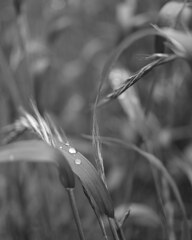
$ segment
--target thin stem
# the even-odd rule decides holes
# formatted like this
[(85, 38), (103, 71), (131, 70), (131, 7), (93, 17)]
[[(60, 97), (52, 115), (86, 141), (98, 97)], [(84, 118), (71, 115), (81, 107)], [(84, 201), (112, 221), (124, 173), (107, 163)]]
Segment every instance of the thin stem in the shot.
[(67, 191), (69, 198), (71, 206), (73, 213), (73, 214), (78, 231), (79, 235), (79, 236), (81, 240), (85, 240), (85, 238), (82, 227), (80, 218), (77, 207), (75, 198), (74, 194), (74, 190), (72, 189), (67, 189)]
[[(23, 79), (22, 79), (25, 86), (24, 90), (28, 92), (26, 93), (30, 95), (28, 96), (26, 96), (32, 98), (34, 102), (34, 94), (33, 77), (30, 71), (30, 65), (28, 53), (26, 48), (27, 40), (27, 36), (24, 35), (23, 27), (27, 28), (28, 27), (28, 23), (26, 19), (24, 14), (21, 15), (16, 18), (16, 23), (15, 28), (16, 28), (20, 47), (24, 58), (23, 64), (24, 64), (23, 74), (26, 74), (28, 79), (24, 79), (24, 77), (23, 75)], [(25, 29), (25, 33), (25, 34), (29, 34), (27, 33), (28, 29)]]
[(115, 240), (120, 240), (118, 235), (115, 223), (114, 219), (110, 218), (108, 218), (109, 223), (111, 231)]
[(108, 238), (105, 228), (102, 218), (98, 216), (97, 218), (101, 229), (103, 234), (104, 239), (107, 240), (108, 240)]
[(18, 90), (14, 77), (10, 68), (6, 60), (1, 47), (0, 45), (0, 68), (2, 72), (3, 76), (2, 78), (3, 82), (3, 83), (6, 87), (10, 94), (11, 98), (12, 101), (15, 107), (15, 109), (18, 109), (21, 105), (22, 107), (22, 100), (19, 94)]
[(183, 219), (183, 238), (181, 239), (187, 239), (187, 240), (191, 239), (190, 236), (190, 230), (187, 215), (185, 207), (178, 188), (174, 180), (160, 160), (155, 156), (143, 150), (142, 150), (133, 144), (128, 144), (121, 140), (116, 138), (104, 137), (100, 137), (101, 141), (104, 143), (109, 142), (115, 144), (113, 143), (117, 143), (124, 147), (128, 149), (133, 149), (131, 150), (135, 151), (142, 156), (150, 163), (158, 169), (164, 176), (168, 182), (174, 194), (181, 211)]
[(84, 192), (86, 196), (89, 200), (90, 204), (91, 205), (97, 219), (102, 232), (103, 236), (105, 240), (108, 240), (107, 234), (105, 228), (104, 222), (100, 213), (96, 207), (95, 206), (93, 202), (85, 188), (84, 187)]
[(117, 220), (115, 217), (114, 221), (117, 229), (117, 231), (121, 240), (126, 240), (124, 233), (122, 229), (122, 225), (121, 227)]
[[(165, 229), (168, 235), (168, 239), (171, 240), (175, 240), (175, 235), (173, 225), (174, 220), (173, 217), (173, 209), (172, 204), (170, 200), (170, 193), (167, 181), (166, 180), (162, 175), (161, 178), (162, 183), (164, 183), (164, 187), (160, 187), (162, 188), (161, 190), (158, 182), (158, 174), (155, 169), (153, 165), (150, 162), (150, 165), (154, 181), (156, 189), (159, 202), (162, 209), (163, 216), (165, 221)], [(147, 100), (147, 104), (145, 108), (144, 114), (146, 119), (149, 113), (151, 105), (151, 99), (155, 85), (155, 81), (153, 80), (149, 94), (149, 96)], [(147, 152), (152, 152), (152, 149), (148, 146), (146, 137), (144, 135), (143, 138), (145, 143), (144, 146)], [(162, 198), (164, 198), (164, 202), (163, 200)], [(165, 205), (164, 203), (165, 201)], [(171, 212), (170, 210), (171, 208)]]
[(156, 83), (155, 79), (153, 79), (149, 90), (147, 99), (146, 104), (144, 111), (145, 118), (149, 117), (148, 116), (148, 114), (152, 106), (152, 97), (155, 87)]

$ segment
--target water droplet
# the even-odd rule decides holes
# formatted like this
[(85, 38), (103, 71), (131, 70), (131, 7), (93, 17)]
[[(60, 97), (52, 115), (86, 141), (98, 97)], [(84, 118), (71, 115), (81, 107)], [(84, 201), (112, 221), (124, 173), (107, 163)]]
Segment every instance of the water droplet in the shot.
[(14, 156), (12, 155), (10, 155), (9, 158), (10, 161), (13, 161), (14, 160)]
[(75, 148), (71, 147), (69, 149), (69, 153), (74, 154), (77, 152)]
[(75, 159), (75, 163), (78, 165), (82, 164), (81, 163), (81, 160), (79, 159)]
[(64, 144), (67, 146), (71, 145), (67, 142)]
[(62, 149), (64, 147), (61, 146), (58, 148)]

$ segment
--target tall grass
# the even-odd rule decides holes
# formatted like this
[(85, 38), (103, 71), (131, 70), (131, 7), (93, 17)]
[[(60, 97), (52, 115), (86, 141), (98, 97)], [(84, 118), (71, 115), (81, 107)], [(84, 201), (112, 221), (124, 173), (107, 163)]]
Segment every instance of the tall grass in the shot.
[[(80, 4), (56, 0), (46, 1), (24, 1), (2, 2), (3, 9), (8, 9), (13, 19), (11, 25), (4, 32), (5, 38), (1, 43), (0, 51), (1, 87), (6, 90), (7, 102), (0, 110), (2, 115), (9, 112), (8, 121), (2, 125), (0, 155), (0, 198), (2, 202), (0, 222), (0, 234), (5, 239), (103, 239), (108, 240), (145, 239), (191, 240), (191, 224), (191, 191), (186, 189), (191, 181), (191, 135), (186, 136), (182, 129), (190, 129), (190, 121), (181, 117), (181, 111), (185, 110), (187, 117), (191, 112), (189, 102), (190, 97), (187, 79), (191, 74), (192, 53), (191, 42), (192, 36), (190, 22), (192, 15), (190, 3), (172, 3), (179, 14), (170, 14), (169, 3), (160, 10), (156, 22), (150, 22), (146, 29), (146, 22), (154, 20), (139, 13), (139, 2), (126, 1), (120, 4), (108, 2), (104, 3), (83, 2)], [(111, 48), (106, 52), (109, 40), (118, 32), (125, 35), (123, 41), (116, 46), (111, 40)], [(113, 17), (116, 9), (116, 22), (102, 24), (100, 17)], [(98, 33), (91, 25), (95, 22), (100, 32), (106, 30), (106, 35), (102, 38), (96, 37)], [(137, 48), (148, 56), (139, 62), (134, 58), (138, 53)], [(79, 139), (80, 132), (89, 133), (92, 119), (92, 135), (85, 135), (89, 142), (83, 138)], [(93, 107), (90, 112), (90, 97), (97, 88)], [(7, 35), (16, 37), (7, 43)], [(152, 45), (147, 42), (152, 39), (156, 41)], [(101, 73), (100, 77), (95, 77), (98, 73), (98, 66)], [(123, 23), (128, 17), (130, 24)], [(171, 92), (167, 91), (166, 87), (170, 87)], [(89, 35), (92, 30), (95, 36)], [(185, 93), (189, 94), (187, 99)]]

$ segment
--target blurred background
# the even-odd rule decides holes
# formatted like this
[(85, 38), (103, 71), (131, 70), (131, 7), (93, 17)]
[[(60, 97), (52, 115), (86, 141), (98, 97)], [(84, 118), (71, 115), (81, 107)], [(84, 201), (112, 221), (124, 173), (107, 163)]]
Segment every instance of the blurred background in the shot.
[[(83, 135), (91, 135), (92, 129), (92, 109), (97, 92), (101, 73), (105, 63), (115, 48), (127, 37), (139, 30), (151, 27), (151, 23), (155, 24), (159, 9), (168, 1), (156, 0), (118, 0), (0, 0), (0, 125), (1, 129), (16, 120), (19, 102), (17, 96), (18, 92), (27, 110), (29, 96), (33, 95), (41, 113), (48, 112), (54, 120), (65, 132), (71, 143), (94, 164), (94, 153), (91, 142)], [(113, 101), (100, 109), (98, 113), (100, 132), (102, 136), (119, 138), (126, 143), (133, 143), (140, 147), (143, 143), (140, 138), (145, 139), (155, 155), (159, 157), (174, 179), (179, 189), (186, 208), (190, 226), (192, 226), (192, 144), (191, 139), (192, 135), (191, 84), (191, 74), (188, 65), (182, 61), (177, 61), (157, 68), (134, 86), (121, 99)], [(0, 238), (6, 240), (16, 239), (20, 240), (53, 239), (79, 239), (76, 230), (67, 196), (58, 179), (56, 170), (49, 166), (39, 164), (9, 163), (0, 165)], [(116, 211), (117, 217), (122, 218), (124, 213), (130, 209), (131, 213), (123, 227), (125, 231), (126, 239), (167, 239), (174, 240), (179, 238), (181, 233), (181, 213), (174, 195), (160, 172), (151, 168), (147, 161), (137, 154), (118, 145), (104, 145), (102, 150), (108, 186)], [(116, 71), (104, 85), (104, 93), (108, 93), (127, 76), (136, 71), (148, 63), (146, 57), (154, 52), (154, 37), (148, 37), (134, 43), (131, 47), (122, 54), (115, 66)], [(80, 185), (77, 180), (76, 196), (80, 214), (87, 239), (103, 239), (93, 212), (84, 195)], [(2, 135), (0, 140), (2, 145), (6, 136)], [(166, 227), (170, 229), (167, 234)]]

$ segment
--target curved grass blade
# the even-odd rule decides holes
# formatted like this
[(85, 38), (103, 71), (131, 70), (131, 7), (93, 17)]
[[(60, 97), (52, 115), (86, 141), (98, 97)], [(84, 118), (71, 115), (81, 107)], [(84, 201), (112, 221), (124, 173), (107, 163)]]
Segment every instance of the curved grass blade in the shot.
[(62, 154), (56, 149), (55, 149), (42, 141), (38, 140), (31, 140), (27, 141), (21, 141), (13, 143), (0, 147), (0, 163), (7, 162), (16, 162), (20, 161), (25, 162), (35, 162), (39, 163), (42, 162), (52, 163), (57, 164), (60, 175), (60, 177), (65, 188), (74, 188), (75, 184), (74, 175), (68, 162)]
[(80, 180), (88, 195), (89, 193), (91, 197), (94, 201), (101, 214), (105, 214), (109, 217), (113, 218), (114, 216), (114, 210), (112, 202), (109, 194), (107, 189), (105, 185), (94, 166), (86, 159), (83, 155), (76, 151), (76, 149), (67, 144), (62, 143), (56, 140), (55, 141), (55, 146), (62, 151), (63, 154), (68, 161), (69, 164), (72, 170), (77, 176)]
[[(69, 145), (68, 141), (64, 143), (64, 140), (60, 141), (57, 135), (55, 136), (51, 131), (49, 126), (37, 111), (38, 111), (36, 108), (36, 115), (38, 115), (38, 120), (33, 119), (33, 118), (28, 121), (30, 126), (45, 142), (46, 140), (48, 144), (53, 146), (61, 151), (67, 160), (73, 171), (79, 178), (83, 186), (92, 197), (100, 212), (101, 213), (111, 217), (114, 216), (114, 209), (107, 189), (98, 173), (93, 165), (82, 155), (76, 151), (77, 150)], [(49, 134), (47, 135), (46, 129), (49, 129), (51, 136), (51, 142), (49, 139)], [(40, 121), (42, 126), (43, 127), (39, 126), (39, 121)], [(46, 131), (42, 132), (42, 127)], [(29, 118), (30, 115), (24, 114)], [(44, 132), (46, 132), (45, 137)]]
[[(93, 112), (93, 124), (92, 131), (93, 141), (93, 145), (97, 151), (96, 153), (98, 157), (99, 160), (100, 158), (100, 149), (99, 134), (99, 130), (97, 120), (97, 109), (98, 105), (101, 95), (102, 88), (104, 83), (108, 78), (110, 72), (115, 63), (118, 59), (124, 50), (133, 43), (137, 40), (143, 37), (145, 37), (151, 34), (152, 35), (156, 34), (154, 29), (151, 30), (145, 30), (138, 33), (134, 34), (130, 37), (127, 38), (117, 47), (109, 58), (105, 65), (101, 74), (101, 77), (99, 81), (99, 85), (96, 98), (94, 105)], [(101, 165), (102, 167), (102, 163), (101, 161)]]
[(93, 124), (92, 131), (93, 145), (96, 150), (97, 157), (101, 162), (101, 167), (102, 165), (102, 160), (100, 157), (101, 155), (99, 137), (99, 129), (97, 119), (97, 110), (98, 104), (100, 100), (102, 88), (104, 83), (108, 78), (109, 74), (115, 63), (126, 48), (127, 48), (133, 43), (139, 39), (150, 35), (159, 34), (153, 29), (149, 29), (151, 30), (146, 30), (138, 32), (139, 33), (133, 34), (130, 38), (130, 36), (123, 41), (113, 52), (106, 63), (101, 74), (101, 77), (99, 81), (99, 85), (93, 109)]
[(4, 146), (0, 148), (0, 162), (5, 162), (9, 161), (14, 162), (20, 161), (27, 162), (42, 162), (53, 163), (58, 165), (59, 177), (62, 184), (66, 189), (69, 196), (70, 201), (75, 221), (79, 234), (80, 240), (85, 240), (85, 239), (78, 212), (73, 192), (75, 185), (75, 180), (74, 175), (70, 166), (64, 155), (57, 149), (50, 146), (42, 141), (38, 140), (32, 140), (30, 141), (23, 141), (14, 143)]
[[(93, 138), (93, 145), (95, 148), (95, 152), (96, 154), (95, 159), (97, 170), (98, 172), (105, 184), (106, 185), (105, 177), (104, 164), (104, 163), (101, 151), (101, 145), (99, 141), (97, 141), (97, 138)], [(95, 136), (99, 137), (99, 131), (98, 124), (94, 125), (96, 126), (93, 130), (93, 136)]]
[[(101, 95), (102, 88), (104, 83), (108, 78), (111, 71), (117, 61), (123, 52), (128, 48), (134, 43), (139, 40), (145, 37), (157, 35), (162, 36), (162, 34), (155, 29), (146, 29), (135, 33), (130, 36), (127, 37), (112, 53), (105, 64), (105, 65), (101, 74), (101, 77), (99, 81), (99, 85), (97, 94), (94, 106), (94, 112), (93, 110), (94, 115), (96, 115), (96, 111)], [(94, 126), (94, 123), (93, 124)]]
[(182, 199), (177, 186), (175, 183), (174, 179), (171, 176), (167, 170), (158, 158), (151, 154), (146, 152), (145, 151), (140, 149), (134, 145), (132, 144), (128, 144), (120, 140), (115, 138), (105, 137), (101, 137), (101, 141), (105, 143), (108, 143), (119, 144), (128, 149), (132, 149), (133, 150), (142, 156), (151, 164), (159, 170), (163, 175), (167, 181), (171, 188), (174, 194), (181, 211), (183, 219), (183, 239), (188, 240), (190, 240), (190, 229), (188, 223), (187, 215)]

